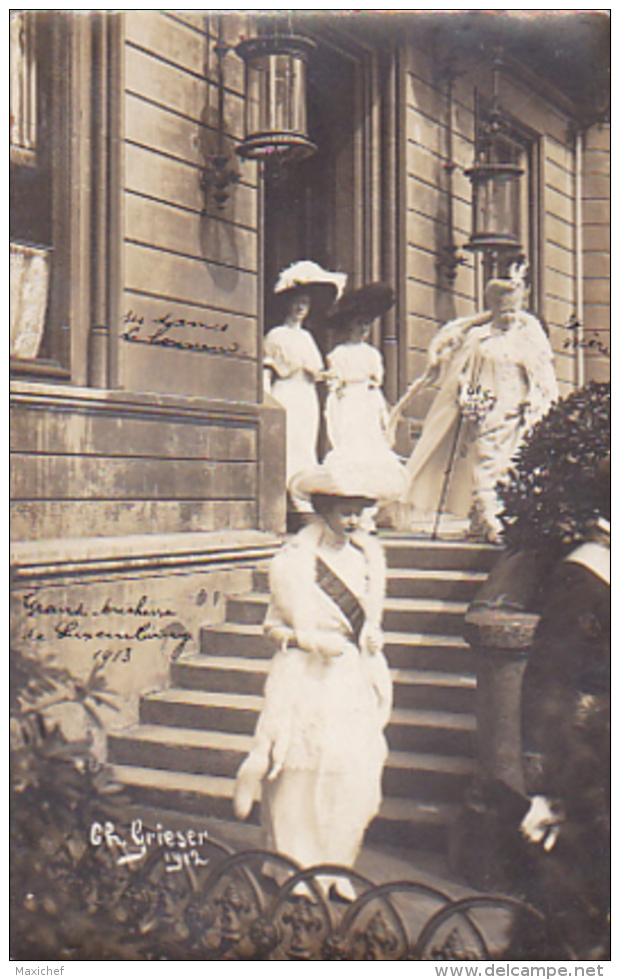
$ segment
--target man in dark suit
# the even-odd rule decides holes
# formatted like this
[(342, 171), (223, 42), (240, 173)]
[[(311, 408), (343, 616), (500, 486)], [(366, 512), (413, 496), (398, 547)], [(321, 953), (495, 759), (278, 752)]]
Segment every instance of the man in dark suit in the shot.
[(549, 582), (531, 656), (524, 675), (522, 702), (522, 732), (526, 789), (532, 803), (520, 827), (525, 838), (540, 846), (533, 897), (547, 914), (554, 934), (579, 959), (605, 959), (609, 957), (610, 844), (610, 564), (609, 523), (599, 517), (588, 540), (560, 562)]

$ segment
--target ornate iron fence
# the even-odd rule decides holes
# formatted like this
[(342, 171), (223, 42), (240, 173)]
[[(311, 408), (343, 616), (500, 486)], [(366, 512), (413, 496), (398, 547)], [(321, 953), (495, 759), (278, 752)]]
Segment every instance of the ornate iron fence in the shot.
[[(260, 850), (235, 853), (227, 846), (210, 838), (200, 849), (201, 859), (180, 860), (172, 868), (167, 848), (152, 851), (140, 867), (119, 868), (118, 886), (99, 897), (123, 928), (134, 953), (150, 959), (191, 960), (460, 960), (565, 958), (550, 946), (546, 921), (539, 911), (517, 899), (500, 895), (474, 895), (454, 900), (442, 891), (421, 882), (402, 880), (378, 885), (351, 870), (333, 864), (303, 869), (282, 855)], [(339, 891), (343, 878), (355, 893), (355, 900), (344, 900)]]

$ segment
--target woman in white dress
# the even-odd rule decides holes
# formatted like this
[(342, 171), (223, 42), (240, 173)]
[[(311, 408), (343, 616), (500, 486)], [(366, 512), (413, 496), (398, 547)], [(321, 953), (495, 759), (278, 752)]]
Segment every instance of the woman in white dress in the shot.
[[(353, 467), (333, 454), (330, 462), (300, 474), (293, 484), (296, 493), (310, 500), (318, 516), (292, 539), (272, 561), (270, 572), (271, 598), (263, 629), (281, 645), (271, 663), (265, 691), (265, 704), (258, 722), (252, 750), (238, 773), (234, 806), (238, 817), (245, 819), (262, 784), (262, 821), (269, 847), (308, 867), (331, 862), (351, 868), (357, 857), (367, 825), (377, 812), (381, 801), (381, 775), (388, 752), (383, 732), (391, 711), (392, 696), (391, 679), (382, 650), (381, 621), (385, 587), (385, 564), (380, 542), (360, 529), (360, 515), (388, 490), (379, 472)], [(337, 886), (342, 897), (355, 897), (349, 879), (338, 877)], [(326, 888), (337, 883), (331, 878), (321, 882)]]
[[(334, 302), (344, 287), (346, 274), (328, 272), (313, 262), (303, 261), (295, 264), (281, 273), (274, 290), (284, 310), (283, 323), (271, 329), (265, 337), (263, 362), (265, 388), (286, 410), (286, 481), (289, 491), (292, 478), (300, 471), (317, 464), (317, 443), (320, 413), (316, 384), (323, 376), (324, 368), (323, 358), (312, 335), (304, 326), (310, 311), (325, 310)], [(308, 511), (310, 507), (291, 495), (293, 505), (297, 510)]]
[(327, 357), (327, 380), (329, 392), (325, 408), (328, 437), (334, 450), (358, 464), (372, 465), (388, 470), (395, 484), (404, 486), (404, 469), (398, 457), (391, 451), (388, 435), (389, 410), (382, 389), (384, 374), (383, 360), (379, 350), (367, 342), (372, 322), (390, 309), (395, 300), (393, 289), (382, 283), (372, 283), (359, 289), (344, 294), (328, 315), (327, 322), (342, 338)]

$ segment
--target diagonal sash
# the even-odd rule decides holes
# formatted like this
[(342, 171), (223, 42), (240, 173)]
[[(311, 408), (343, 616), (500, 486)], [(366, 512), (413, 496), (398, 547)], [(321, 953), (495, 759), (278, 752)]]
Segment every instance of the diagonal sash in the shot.
[(338, 607), (348, 621), (357, 644), (365, 621), (365, 613), (357, 598), (343, 581), (318, 555), (316, 560), (317, 582), (319, 586)]

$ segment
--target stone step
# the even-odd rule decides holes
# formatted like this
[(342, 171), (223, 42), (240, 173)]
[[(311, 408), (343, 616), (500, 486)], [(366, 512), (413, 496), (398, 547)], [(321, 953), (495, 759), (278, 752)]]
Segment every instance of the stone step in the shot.
[(270, 662), (268, 658), (207, 655), (197, 655), (178, 661), (171, 666), (170, 678), (172, 687), (197, 690), (262, 695)]
[[(442, 540), (432, 540), (429, 535), (415, 535), (383, 530), (377, 534), (385, 552), (388, 569), (409, 568), (420, 570), (448, 570), (476, 571), (488, 573), (501, 553), (501, 547), (491, 544), (460, 539)], [(267, 565), (256, 570), (256, 583), (261, 582), (259, 589), (267, 588)]]
[(436, 541), (399, 535), (392, 535), (387, 531), (379, 536), (385, 550), (388, 568), (393, 569), (411, 568), (419, 570), (453, 570), (489, 572), (502, 550), (496, 546), (482, 543), (457, 541)]
[[(197, 814), (206, 819), (213, 818), (227, 820), (234, 819), (232, 804), (234, 782), (232, 778), (200, 775), (117, 764), (113, 766), (115, 777), (123, 784), (132, 800), (145, 806), (186, 814)], [(448, 829), (458, 813), (458, 806), (448, 803), (438, 803), (400, 798), (385, 798), (382, 803), (379, 814), (367, 829), (367, 839), (387, 844), (405, 844), (409, 846), (430, 846), (445, 850)], [(249, 823), (258, 823), (260, 810), (256, 801), (248, 819)]]
[[(126, 787), (132, 801), (148, 806), (184, 813), (198, 814), (207, 819), (211, 817), (226, 820), (234, 819), (232, 803), (234, 782), (232, 778), (116, 764), (112, 767), (115, 778)], [(255, 803), (248, 819), (252, 823), (259, 823), (259, 804)]]
[[(391, 666), (418, 669), (445, 670), (468, 673), (473, 673), (473, 656), (467, 642), (457, 635), (387, 632), (385, 636), (385, 654)], [(200, 632), (200, 648), (202, 653), (211, 656), (228, 656), (246, 658), (270, 658), (276, 650), (276, 644), (263, 634), (261, 625), (225, 624), (215, 627), (203, 628)]]
[[(255, 695), (204, 691), (174, 688), (148, 695), (140, 700), (140, 723), (249, 735), (254, 733), (258, 713), (263, 705), (263, 698)], [(473, 751), (473, 736), (475, 729), (475, 717), (463, 712), (396, 707), (393, 711), (386, 733), (390, 749), (461, 755), (471, 755)]]
[[(383, 626), (386, 631), (440, 633), (461, 635), (463, 619), (468, 607), (468, 603), (434, 599), (388, 598), (384, 604)], [(253, 592), (240, 597), (235, 597), (227, 599), (226, 614), (227, 622), (239, 625), (260, 625), (264, 620), (267, 608), (267, 595)]]
[(473, 652), (461, 635), (452, 635), (399, 632), (392, 631), (384, 634), (384, 651), (390, 667), (421, 670), (444, 671), (473, 676), (475, 660)]
[[(386, 585), (386, 593), (388, 597), (405, 598), (421, 598), (442, 599), (471, 602), (487, 577), (486, 571), (420, 569), (414, 568), (395, 568), (387, 570)], [(269, 590), (268, 573), (267, 569), (255, 569), (253, 576), (253, 591), (262, 594), (268, 594)]]
[(144, 724), (108, 736), (109, 761), (113, 763), (202, 775), (234, 777), (243, 759), (251, 747), (253, 738), (251, 734), (242, 735), (230, 732), (206, 731), (196, 729)]
[[(171, 668), (171, 685), (175, 688), (230, 693), (262, 695), (270, 661), (262, 658), (247, 658), (197, 655), (176, 662)], [(424, 671), (394, 668), (392, 672), (394, 684), (394, 704), (400, 707), (441, 708), (454, 711), (470, 711), (474, 709), (475, 677), (463, 673), (457, 674), (438, 671)]]
[[(252, 743), (252, 737), (247, 735), (150, 725), (141, 725), (109, 736), (109, 761), (113, 764), (199, 775), (234, 778)], [(463, 757), (455, 758), (440, 755), (399, 751), (390, 753), (383, 775), (383, 790), (386, 797), (404, 797), (427, 801), (459, 802), (463, 792), (472, 771), (472, 760)]]
[(471, 603), (487, 577), (487, 572), (439, 570), (424, 570), (405, 568), (388, 570), (386, 585), (387, 598), (400, 598), (448, 600)]
[(468, 608), (468, 603), (436, 599), (390, 598), (385, 600), (383, 621), (384, 629), (390, 632), (423, 633), (436, 633), (461, 636), (463, 627), (463, 620)]
[(215, 627), (205, 627), (200, 630), (199, 637), (200, 652), (204, 654), (219, 656), (228, 656), (246, 658), (270, 658), (277, 651), (277, 644), (272, 640), (264, 635), (261, 623), (252, 625), (244, 624), (223, 623)]
[(254, 733), (257, 717), (263, 703), (263, 697), (254, 695), (216, 692), (209, 692), (173, 688), (145, 696), (140, 700), (139, 717), (141, 723), (219, 731), (250, 735)]
[(416, 849), (425, 848), (446, 853), (448, 849), (449, 830), (455, 821), (460, 809), (458, 805), (453, 804), (393, 798), (385, 798), (378, 815), (369, 825), (365, 837), (366, 842), (397, 848), (403, 847)]
[(393, 699), (395, 708), (442, 710), (450, 712), (475, 712), (476, 681), (474, 676), (462, 673), (452, 673), (439, 671), (393, 668), (391, 670), (394, 694)]
[(455, 756), (473, 757), (476, 722), (474, 715), (461, 712), (404, 708), (394, 708), (385, 734), (391, 751), (419, 752)]
[(429, 803), (442, 802), (461, 803), (473, 771), (473, 760), (469, 758), (446, 756), (434, 753), (391, 751), (383, 773), (382, 787), (386, 800), (404, 798)]

